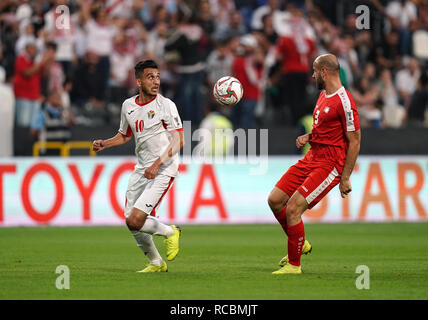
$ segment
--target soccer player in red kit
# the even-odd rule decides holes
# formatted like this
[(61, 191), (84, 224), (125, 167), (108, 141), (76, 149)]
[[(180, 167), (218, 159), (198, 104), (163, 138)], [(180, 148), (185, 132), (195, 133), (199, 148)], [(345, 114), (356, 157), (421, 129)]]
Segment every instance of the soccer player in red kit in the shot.
[(340, 67), (337, 58), (331, 54), (326, 54), (317, 57), (313, 64), (313, 77), (316, 82), (318, 89), (323, 90), (320, 94), (313, 113), (313, 128), (311, 133), (300, 136), (296, 139), (296, 145), (299, 149), (309, 142), (311, 147), (305, 156), (294, 165), (283, 175), (269, 195), (268, 203), (272, 211), (288, 237), (288, 255), (283, 258), (279, 264), (281, 268), (272, 274), (302, 274), (300, 263), (302, 253), (306, 254), (312, 250), (312, 246), (305, 238), (304, 226), (301, 217), (305, 210), (313, 207), (334, 187), (338, 184), (342, 198), (346, 198), (351, 190), (350, 176), (354, 167), (359, 152), (361, 136), (358, 113), (354, 100), (351, 95), (342, 85), (339, 74)]

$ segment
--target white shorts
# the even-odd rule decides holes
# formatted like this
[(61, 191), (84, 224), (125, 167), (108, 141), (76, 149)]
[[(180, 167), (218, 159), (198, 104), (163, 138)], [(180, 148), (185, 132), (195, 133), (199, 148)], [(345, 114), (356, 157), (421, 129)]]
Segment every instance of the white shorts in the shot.
[(134, 207), (144, 212), (149, 215), (155, 216), (155, 209), (160, 203), (162, 199), (171, 186), (174, 180), (174, 177), (159, 174), (153, 179), (148, 179), (144, 177), (144, 173), (134, 171), (131, 175), (126, 193), (125, 211), (124, 212), (125, 217), (129, 216), (132, 208)]

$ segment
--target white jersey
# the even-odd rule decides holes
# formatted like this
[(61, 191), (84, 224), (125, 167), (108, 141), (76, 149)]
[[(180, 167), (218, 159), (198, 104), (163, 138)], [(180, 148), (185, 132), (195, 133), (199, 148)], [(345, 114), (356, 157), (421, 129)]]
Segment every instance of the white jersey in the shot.
[[(171, 136), (170, 131), (182, 131), (182, 124), (175, 103), (159, 94), (155, 98), (144, 104), (138, 103), (138, 95), (132, 97), (124, 101), (121, 112), (121, 119), (119, 131), (120, 133), (129, 137), (133, 134), (136, 146), (135, 153), (137, 157), (137, 161), (136, 170), (144, 170), (152, 165), (165, 151), (170, 144)], [(162, 165), (158, 173), (173, 177), (177, 176), (179, 162), (178, 153)]]

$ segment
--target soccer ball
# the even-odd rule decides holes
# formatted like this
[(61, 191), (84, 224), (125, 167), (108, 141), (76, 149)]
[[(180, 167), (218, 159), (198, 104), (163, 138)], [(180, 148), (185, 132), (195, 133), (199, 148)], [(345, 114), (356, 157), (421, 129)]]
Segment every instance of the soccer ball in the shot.
[(213, 90), (213, 94), (217, 102), (223, 105), (230, 106), (237, 104), (241, 99), (243, 95), (243, 89), (242, 85), (239, 80), (233, 77), (227, 76), (219, 79), (214, 86)]

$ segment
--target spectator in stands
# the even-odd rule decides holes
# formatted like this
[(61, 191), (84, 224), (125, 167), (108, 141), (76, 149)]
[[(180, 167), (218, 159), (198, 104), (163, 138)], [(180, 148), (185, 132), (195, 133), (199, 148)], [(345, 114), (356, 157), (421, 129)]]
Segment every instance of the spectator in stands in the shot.
[(377, 46), (375, 54), (376, 56), (376, 62), (379, 66), (387, 68), (392, 68), (396, 69), (401, 67), (402, 63), (401, 60), (402, 60), (400, 52), (399, 43), (399, 35), (396, 31), (392, 31), (385, 34), (384, 41), (382, 41), (381, 45)]
[(210, 0), (211, 10), (212, 13), (218, 26), (223, 25), (229, 25), (230, 23), (230, 12), (232, 12), (236, 9), (234, 1), (226, 0)]
[(203, 30), (196, 22), (196, 15), (187, 16), (181, 11), (179, 11), (179, 25), (175, 31), (167, 41), (165, 48), (168, 51), (175, 51), (179, 53), (180, 59), (180, 63), (177, 69), (179, 80), (179, 85), (177, 95), (177, 105), (183, 121), (190, 120), (193, 125), (199, 125), (203, 115), (203, 106), (201, 94), (201, 87), (204, 77), (204, 64), (202, 60), (202, 55), (199, 49), (200, 41), (203, 35)]
[(2, 61), (3, 63), (3, 48), (0, 43), (0, 80), (1, 79), (3, 79), (2, 83), (3, 82), (7, 81), (6, 80), (6, 70), (2, 64), (1, 63)]
[(132, 72), (135, 64), (134, 57), (127, 49), (127, 38), (124, 31), (120, 31), (116, 37), (115, 42), (111, 56), (111, 68), (109, 88), (109, 101), (119, 108), (125, 99), (128, 98), (128, 90), (130, 87), (130, 80), (132, 77)]
[(208, 37), (206, 38), (211, 38), (215, 31), (216, 27), (216, 23), (211, 11), (211, 6), (209, 1), (207, 0), (202, 0), (199, 5), (199, 9), (198, 16), (199, 23), (203, 30), (205, 35)]
[(374, 49), (373, 38), (371, 31), (365, 30), (357, 34), (356, 38), (355, 39), (355, 45), (356, 51), (358, 55), (358, 59), (360, 63), (360, 68), (364, 67), (365, 63), (373, 60), (374, 53)]
[(128, 19), (132, 17), (132, 11), (134, 3), (134, 0), (105, 0), (107, 14), (113, 17)]
[(302, 100), (304, 100), (306, 95), (306, 88), (312, 68), (311, 64), (316, 54), (315, 39), (315, 35), (312, 28), (303, 16), (303, 11), (289, 4), (288, 8), (289, 12), (287, 21), (280, 26), (277, 32), (281, 35), (278, 42), (277, 53), (277, 59), (281, 61), (282, 85), (281, 91), (283, 95), (282, 100), (283, 105), (288, 105), (291, 115), (291, 124), (296, 125), (299, 118), (303, 115), (302, 106)]
[(385, 127), (392, 127), (397, 128), (401, 126), (403, 122), (405, 115), (405, 111), (403, 106), (399, 104), (399, 96), (397, 91), (395, 88), (390, 70), (385, 68), (380, 71), (379, 76), (379, 96), (382, 102), (382, 118), (383, 120), (382, 125)]
[(110, 71), (110, 53), (112, 52), (113, 46), (114, 38), (118, 31), (117, 29), (107, 15), (106, 9), (100, 5), (96, 4), (91, 8), (86, 2), (82, 2), (82, 16), (87, 39), (87, 51), (97, 55), (97, 59), (96, 72), (98, 76), (99, 83), (96, 87), (97, 90), (94, 94), (94, 98), (93, 105), (99, 109), (103, 109), (105, 104), (108, 82)]
[(76, 34), (75, 19), (70, 16), (68, 18), (63, 16), (66, 13), (61, 10), (57, 10), (58, 6), (65, 6), (68, 2), (65, 0), (55, 0), (55, 3), (51, 10), (46, 13), (44, 17), (44, 32), (46, 33), (46, 37), (55, 42), (57, 46), (56, 59), (61, 65), (65, 75), (72, 76), (74, 67), (77, 63), (77, 60), (75, 52)]
[(88, 51), (85, 56), (84, 60), (79, 63), (73, 78), (71, 96), (71, 101), (82, 111), (85, 109), (92, 109), (96, 102), (96, 93), (100, 91), (98, 87), (101, 82), (100, 75), (97, 71), (98, 55), (90, 51)]
[(206, 68), (208, 87), (211, 88), (213, 87), (216, 81), (222, 77), (231, 75), (232, 71), (232, 67), (233, 57), (230, 51), (229, 44), (229, 39), (221, 39), (217, 41), (216, 48), (210, 55), (207, 60), (207, 64)]
[[(355, 78), (359, 71), (359, 66), (358, 55), (355, 49), (355, 41), (353, 37), (349, 34), (344, 34), (343, 38), (345, 45), (344, 60), (345, 58), (349, 66), (352, 73), (352, 78)], [(348, 81), (349, 86), (353, 86), (353, 81)]]
[[(6, 77), (6, 72), (0, 72), (0, 99), (1, 103), (0, 114), (0, 136), (2, 137), (0, 143), (0, 157), (9, 157), (13, 155), (13, 129), (14, 107), (15, 101), (13, 90), (9, 84), (5, 83)], [(0, 59), (1, 57), (1, 50), (0, 52)]]
[(20, 127), (29, 127), (34, 116), (40, 108), (40, 104), (39, 100), (41, 96), (41, 81), (42, 73), (46, 71), (50, 65), (54, 60), (55, 52), (51, 50), (46, 51), (40, 61), (36, 62), (35, 58), (37, 54), (37, 48), (35, 42), (29, 39), (25, 46), (25, 51), (17, 57), (15, 64), (14, 91), (16, 100), (15, 103), (15, 124)]
[(73, 123), (73, 119), (71, 115), (70, 110), (64, 109), (62, 101), (61, 94), (58, 90), (50, 92), (46, 102), (42, 106), (42, 107), (38, 112), (31, 126), (31, 131), (34, 138), (43, 141), (58, 141), (65, 142), (70, 140), (71, 136), (71, 132), (70, 128)]
[[(161, 23), (156, 24), (154, 28), (149, 32), (146, 47), (146, 54), (148, 58), (154, 60), (159, 59), (159, 57), (164, 57), (165, 51), (165, 46), (168, 33), (168, 24), (164, 22), (159, 22)], [(159, 65), (162, 66), (163, 62), (159, 60)]]
[(360, 123), (362, 127), (368, 127), (381, 128), (381, 112), (376, 104), (378, 100), (379, 94), (379, 87), (371, 85), (369, 77), (362, 77), (357, 84), (356, 87), (351, 90), (351, 92), (355, 100), (356, 105), (357, 105), (360, 118)]
[(43, 50), (43, 43), (42, 39), (38, 39), (35, 35), (35, 32), (33, 24), (32, 24), (30, 19), (24, 19), (20, 22), (19, 27), (19, 33), (20, 35), (16, 43), (15, 48), (16, 54), (18, 55), (25, 51), (25, 46), (27, 42), (31, 41), (36, 43), (37, 48), (39, 51)]
[(371, 62), (367, 62), (364, 67), (362, 73), (362, 77), (366, 77), (369, 82), (369, 86), (371, 86), (375, 84), (376, 80), (376, 69), (375, 65)]
[(359, 31), (357, 28), (357, 17), (355, 13), (351, 13), (347, 15), (346, 14), (345, 22), (343, 28), (343, 33), (345, 34), (349, 34), (354, 39)]
[(411, 54), (411, 37), (412, 31), (414, 31), (417, 25), (417, 8), (415, 4), (411, 1), (407, 0), (396, 0), (389, 2), (386, 8), (386, 13), (389, 21), (393, 30), (398, 30), (400, 37), (400, 50), (402, 55), (407, 55)]
[(238, 11), (233, 11), (231, 12), (230, 13), (230, 23), (228, 24), (218, 24), (216, 35), (217, 38), (227, 38), (240, 37), (246, 34), (246, 29), (244, 24), (243, 23), (242, 14)]
[(428, 30), (428, 0), (421, 0), (417, 2), (417, 6), (418, 18), (417, 20), (419, 29)]
[(400, 103), (405, 106), (409, 101), (410, 97), (416, 89), (417, 85), (421, 72), (420, 73), (419, 63), (417, 59), (413, 58), (408, 58), (405, 68), (398, 71), (396, 75), (395, 82), (397, 88), (400, 96)]
[(260, 88), (262, 80), (265, 54), (262, 47), (258, 43), (255, 37), (251, 35), (246, 35), (240, 40), (244, 48), (244, 55), (235, 57), (232, 67), (232, 74), (238, 79), (239, 79), (244, 89), (244, 93), (241, 101), (233, 108), (232, 120), (234, 128), (253, 128), (255, 125), (255, 111), (257, 103), (260, 98)]
[(206, 59), (210, 53), (214, 48), (214, 41), (213, 37), (216, 29), (216, 25), (215, 20), (211, 13), (211, 9), (210, 4), (208, 0), (202, 0), (196, 8), (197, 12), (198, 12), (197, 17), (197, 22), (203, 31), (201, 39), (199, 42), (199, 49), (201, 52), (201, 56), (202, 60), (206, 60)]
[[(58, 61), (54, 60), (49, 66), (46, 71), (44, 76), (42, 76), (42, 94), (45, 98), (48, 94), (48, 93), (54, 90), (58, 90), (59, 92), (63, 92), (63, 84), (66, 77), (63, 70), (62, 65)], [(52, 55), (56, 56), (57, 44), (52, 41), (48, 41), (45, 46), (45, 51), (51, 51)]]
[(276, 43), (278, 39), (278, 35), (275, 30), (273, 24), (273, 15), (274, 14), (270, 13), (263, 16), (262, 21), (263, 25), (262, 32), (266, 37), (270, 43), (271, 45), (276, 44)]
[(253, 13), (251, 25), (252, 30), (262, 30), (263, 28), (263, 17), (267, 14), (277, 14), (280, 10), (281, 4), (281, 0), (268, 0), (266, 4), (256, 9)]
[(407, 121), (409, 126), (413, 126), (420, 127), (424, 125), (428, 126), (428, 73), (428, 69), (422, 74), (418, 81), (418, 85), (416, 90), (414, 91), (408, 104), (406, 107), (407, 111)]

